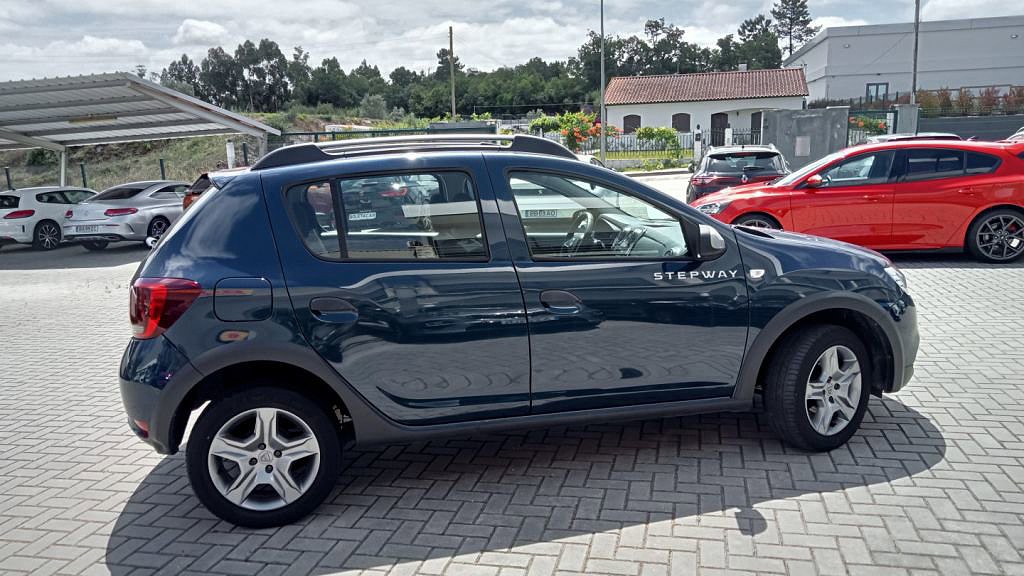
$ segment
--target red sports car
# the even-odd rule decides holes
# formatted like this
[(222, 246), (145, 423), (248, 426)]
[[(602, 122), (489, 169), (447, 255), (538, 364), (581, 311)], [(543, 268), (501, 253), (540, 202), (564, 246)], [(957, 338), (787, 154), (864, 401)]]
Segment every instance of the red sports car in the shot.
[(1024, 256), (1024, 143), (956, 141), (900, 141), (852, 147), (825, 157), (774, 182), (733, 187), (695, 200), (692, 205), (724, 222), (754, 227), (779, 228), (832, 238), (884, 251), (964, 249), (980, 261), (1009, 262)]

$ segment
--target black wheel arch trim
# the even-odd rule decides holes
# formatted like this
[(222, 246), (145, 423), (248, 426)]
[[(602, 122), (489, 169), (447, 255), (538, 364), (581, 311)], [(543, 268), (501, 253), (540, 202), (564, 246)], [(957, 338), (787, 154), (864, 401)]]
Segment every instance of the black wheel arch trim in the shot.
[(880, 304), (862, 295), (850, 292), (821, 292), (797, 301), (778, 312), (757, 334), (746, 353), (738, 376), (733, 398), (744, 403), (752, 403), (760, 371), (773, 346), (788, 330), (813, 314), (833, 310), (848, 310), (862, 314), (876, 323), (886, 336), (892, 355), (892, 381), (882, 386), (886, 392), (904, 383), (905, 355), (904, 346), (893, 319)]

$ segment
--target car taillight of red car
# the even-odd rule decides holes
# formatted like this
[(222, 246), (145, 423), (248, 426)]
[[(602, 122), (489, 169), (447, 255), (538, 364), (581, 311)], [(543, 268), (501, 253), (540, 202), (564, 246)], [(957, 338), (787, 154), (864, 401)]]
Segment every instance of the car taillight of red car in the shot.
[(158, 336), (168, 329), (176, 322), (201, 294), (202, 290), (200, 284), (192, 280), (176, 278), (138, 278), (133, 284), (130, 291), (130, 319), (135, 339), (150, 339)]

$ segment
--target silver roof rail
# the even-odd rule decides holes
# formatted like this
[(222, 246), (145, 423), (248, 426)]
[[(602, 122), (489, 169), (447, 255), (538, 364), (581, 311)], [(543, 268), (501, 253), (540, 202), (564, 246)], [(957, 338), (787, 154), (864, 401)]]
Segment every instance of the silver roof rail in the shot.
[(439, 135), (423, 135), (349, 139), (345, 140), (298, 144), (274, 150), (262, 158), (252, 166), (252, 170), (258, 170), (351, 157), (391, 153), (445, 151), (475, 151), (519, 152), (544, 154), (576, 160), (575, 154), (559, 143), (542, 138), (526, 135), (459, 134)]

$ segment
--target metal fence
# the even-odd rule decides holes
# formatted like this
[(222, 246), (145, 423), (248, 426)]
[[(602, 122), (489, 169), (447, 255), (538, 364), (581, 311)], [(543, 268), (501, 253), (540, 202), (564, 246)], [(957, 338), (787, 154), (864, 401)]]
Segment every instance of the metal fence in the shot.
[[(623, 134), (616, 136), (608, 136), (606, 140), (606, 151), (608, 159), (671, 159), (688, 158), (693, 156), (694, 142), (694, 133), (676, 133), (676, 145), (660, 140), (654, 140), (638, 138), (635, 134)], [(578, 153), (596, 155), (600, 153), (600, 137), (593, 137), (582, 142)], [(543, 133), (543, 137), (565, 144), (565, 138), (558, 132)]]

